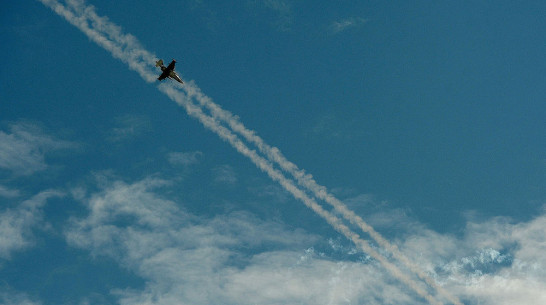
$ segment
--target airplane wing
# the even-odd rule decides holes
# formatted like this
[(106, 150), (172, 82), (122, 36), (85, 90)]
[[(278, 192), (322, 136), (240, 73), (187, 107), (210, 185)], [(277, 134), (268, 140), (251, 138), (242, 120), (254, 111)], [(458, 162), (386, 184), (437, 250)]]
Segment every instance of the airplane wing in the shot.
[(166, 70), (169, 70), (174, 71), (175, 69), (175, 65), (176, 61), (174, 60), (167, 66)]
[(168, 69), (165, 69), (162, 74), (158, 77), (158, 81), (159, 79), (160, 81), (168, 77), (169, 75), (170, 74)]

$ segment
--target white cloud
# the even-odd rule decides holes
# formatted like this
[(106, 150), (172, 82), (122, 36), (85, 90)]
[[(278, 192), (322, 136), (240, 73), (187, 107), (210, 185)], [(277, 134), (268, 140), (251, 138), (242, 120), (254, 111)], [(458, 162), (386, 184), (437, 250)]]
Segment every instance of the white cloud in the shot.
[(350, 17), (352, 18), (348, 18), (341, 20), (333, 22), (330, 26), (330, 31), (332, 34), (336, 34), (349, 29), (363, 26), (365, 24), (368, 22), (368, 19), (359, 17)]
[(23, 202), (17, 207), (0, 212), (0, 258), (5, 259), (9, 259), (14, 251), (22, 250), (32, 244), (32, 229), (41, 223), (43, 217), (41, 208), (49, 198), (63, 195), (55, 191), (45, 191), (36, 195), (30, 199)]
[(214, 169), (214, 172), (215, 176), (214, 180), (216, 183), (225, 184), (234, 184), (238, 181), (237, 176), (235, 170), (229, 165), (224, 165)]
[(131, 139), (138, 136), (151, 129), (151, 123), (147, 117), (143, 116), (127, 114), (116, 118), (116, 124), (117, 126), (110, 130), (109, 135), (107, 139), (112, 142), (118, 142), (126, 140)]
[(45, 160), (45, 155), (49, 152), (74, 147), (72, 143), (56, 139), (46, 134), (35, 124), (23, 122), (10, 125), (11, 134), (0, 130), (0, 168), (8, 170), (17, 175), (29, 175), (35, 172), (43, 170), (47, 168)]
[(265, 10), (274, 14), (273, 20), (273, 24), (277, 30), (282, 31), (289, 31), (293, 23), (293, 11), (292, 7), (291, 2), (282, 0), (253, 0), (247, 2), (250, 7), (254, 7), (261, 10), (265, 9)]
[(331, 114), (326, 114), (320, 116), (315, 119), (315, 123), (304, 132), (309, 136), (316, 137), (327, 140), (337, 140), (348, 141), (364, 137), (368, 131), (361, 126), (361, 122), (356, 120), (348, 120), (345, 118), (341, 118)]
[(152, 260), (147, 261), (145, 267), (148, 282), (145, 291), (124, 290), (117, 291), (121, 298), (121, 304), (179, 304), (180, 300), (184, 300), (189, 304), (353, 304), (357, 303), (376, 304), (408, 304), (413, 300), (398, 285), (388, 285), (390, 278), (380, 266), (346, 262), (337, 262), (315, 256), (302, 260), (302, 251), (269, 251), (253, 255), (242, 267), (230, 266), (227, 258), (234, 253), (216, 248), (198, 248), (190, 250), (169, 249), (161, 252)]
[(199, 157), (202, 156), (202, 152), (198, 151), (193, 151), (195, 152), (172, 152), (168, 154), (168, 161), (173, 165), (177, 165), (188, 166), (193, 165), (199, 163)]
[(460, 235), (442, 234), (429, 229), (399, 209), (390, 208), (388, 204), (378, 203), (369, 195), (360, 195), (346, 201), (349, 207), (359, 209), (359, 214), (366, 215), (366, 221), (381, 230), (395, 231), (397, 235), (395, 242), (403, 253), (413, 262), (417, 264), (448, 291), (462, 299), (465, 304), (537, 304), (546, 304), (546, 251), (546, 213), (543, 212), (530, 221), (517, 223), (506, 217), (496, 217), (486, 220), (474, 218), (468, 218), (466, 227)]
[(11, 189), (2, 185), (0, 185), (0, 197), (11, 198), (18, 197), (20, 194), (21, 193), (17, 190)]
[(251, 193), (255, 194), (261, 198), (270, 198), (274, 200), (274, 202), (286, 202), (290, 198), (288, 193), (283, 189), (281, 187), (274, 184), (267, 185), (261, 185), (257, 186), (253, 185), (246, 188)]
[(26, 294), (14, 292), (11, 290), (7, 289), (3, 289), (3, 291), (0, 291), (0, 304), (7, 305), (37, 305), (41, 304), (41, 302), (35, 301), (30, 299)]
[(295, 229), (288, 229), (280, 223), (259, 219), (245, 212), (236, 212), (211, 218), (203, 218), (189, 214), (178, 208), (176, 203), (158, 195), (159, 189), (168, 185), (164, 180), (147, 179), (131, 184), (118, 182), (85, 200), (89, 213), (85, 218), (72, 218), (66, 234), (69, 244), (88, 250), (94, 255), (104, 255), (114, 259), (147, 282), (144, 290), (120, 289), (113, 291), (119, 298), (120, 304), (252, 304), (352, 304), (356, 303), (379, 304), (390, 304), (411, 303), (412, 298), (404, 286), (395, 281), (378, 263), (337, 262), (306, 249), (320, 241), (317, 236)]
[(487, 221), (475, 222), (470, 220), (462, 238), (437, 233), (418, 225), (410, 225), (413, 229), (411, 236), (404, 240), (402, 247), (405, 253), (444, 284), (445, 288), (466, 299), (473, 304), (538, 304), (546, 304), (546, 255), (546, 213), (528, 222), (514, 224), (509, 219), (502, 217), (497, 217)]
[[(94, 255), (108, 256), (146, 281), (144, 290), (120, 288), (111, 292), (119, 297), (120, 304), (179, 304), (182, 300), (189, 304), (356, 304), (418, 304), (423, 302), (396, 280), (377, 261), (366, 259), (358, 262), (333, 260), (323, 253), (316, 253), (311, 247), (321, 240), (317, 236), (298, 230), (289, 230), (280, 223), (259, 219), (245, 212), (237, 212), (209, 218), (204, 218), (186, 213), (174, 202), (157, 195), (170, 183), (157, 179), (147, 179), (131, 184), (115, 181), (102, 191), (84, 199), (89, 211), (87, 217), (71, 220), (66, 234), (69, 244), (88, 250)], [(409, 231), (396, 242), (403, 252), (425, 270), (447, 290), (461, 298), (467, 304), (543, 304), (546, 290), (546, 259), (543, 254), (546, 243), (546, 214), (525, 223), (514, 224), (503, 218), (495, 218), (485, 222), (470, 222), (463, 237), (436, 233), (408, 217), (401, 217), (395, 213), (400, 228)], [(336, 252), (343, 251), (350, 256), (355, 254), (355, 247), (344, 247), (330, 239), (330, 244)], [(388, 214), (382, 210), (381, 217), (386, 218)]]

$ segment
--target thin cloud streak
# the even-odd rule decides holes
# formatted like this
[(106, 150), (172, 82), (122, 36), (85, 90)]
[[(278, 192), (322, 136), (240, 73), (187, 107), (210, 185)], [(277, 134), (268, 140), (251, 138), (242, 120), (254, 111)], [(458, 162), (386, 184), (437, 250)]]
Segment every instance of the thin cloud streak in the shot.
[(364, 24), (368, 22), (368, 19), (362, 18), (349, 18), (339, 21), (333, 22), (330, 27), (330, 31), (332, 34), (336, 34), (349, 29), (364, 25)]
[[(57, 139), (42, 132), (40, 127), (32, 123), (24, 122), (19, 122), (10, 125), (11, 133), (6, 133), (0, 130), (0, 169), (6, 170), (12, 173), (16, 176), (29, 176), (36, 172), (42, 171), (48, 168), (45, 159), (47, 153), (64, 149), (74, 148), (76, 145), (70, 142)], [(0, 186), (0, 195), (4, 192)]]
[[(340, 219), (324, 209), (278, 170), (274, 169), (271, 162), (277, 163), (286, 171), (293, 175), (298, 183), (314, 193), (316, 197), (324, 200), (330, 204), (348, 220), (358, 225), (383, 247), (390, 251), (411, 270), (415, 272), (416, 266), (401, 254), (396, 247), (388, 242), (353, 212), (347, 209), (345, 205), (327, 192), (325, 187), (320, 186), (313, 180), (312, 176), (299, 169), (296, 165), (285, 159), (278, 149), (268, 145), (252, 131), (248, 129), (231, 114), (214, 103), (193, 83), (183, 86), (188, 94), (181, 92), (169, 84), (162, 84), (158, 86), (159, 90), (183, 107), (189, 115), (198, 119), (205, 127), (214, 132), (223, 140), (227, 142), (239, 152), (249, 158), (259, 169), (263, 171), (273, 180), (278, 182), (285, 189), (324, 219), (335, 229), (357, 245), (364, 251), (377, 260), (394, 276), (432, 304), (442, 304), (427, 292), (417, 283), (376, 251), (364, 240), (357, 234), (351, 231)], [(93, 6), (86, 6), (83, 1), (72, 0), (67, 2), (68, 7), (61, 4), (55, 0), (39, 0), (45, 5), (49, 7), (59, 15), (78, 28), (93, 41), (108, 51), (116, 58), (127, 64), (147, 82), (154, 82), (157, 75), (151, 70), (153, 61), (158, 57), (143, 49), (133, 36), (121, 33), (120, 27), (112, 23), (105, 17), (101, 17), (96, 14)], [(268, 160), (258, 155), (255, 150), (251, 150), (231, 131), (219, 123), (218, 119), (227, 123), (232, 130), (240, 134), (250, 142), (255, 144), (262, 153), (266, 154)], [(415, 273), (441, 294), (455, 304), (463, 304), (438, 286), (421, 271)], [(201, 108), (192, 102), (192, 97), (211, 111), (212, 116), (205, 114)]]

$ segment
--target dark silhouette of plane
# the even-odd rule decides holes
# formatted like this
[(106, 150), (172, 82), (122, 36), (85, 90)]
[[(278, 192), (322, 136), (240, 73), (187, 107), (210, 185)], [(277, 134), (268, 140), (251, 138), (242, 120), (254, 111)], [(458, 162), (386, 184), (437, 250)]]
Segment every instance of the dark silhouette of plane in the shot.
[(183, 82), (176, 72), (173, 70), (175, 70), (175, 66), (176, 60), (173, 59), (171, 63), (166, 67), (163, 64), (163, 60), (161, 59), (157, 61), (156, 62), (156, 67), (160, 67), (162, 71), (162, 73), (158, 78), (160, 81), (168, 77), (177, 81), (178, 82), (183, 84)]

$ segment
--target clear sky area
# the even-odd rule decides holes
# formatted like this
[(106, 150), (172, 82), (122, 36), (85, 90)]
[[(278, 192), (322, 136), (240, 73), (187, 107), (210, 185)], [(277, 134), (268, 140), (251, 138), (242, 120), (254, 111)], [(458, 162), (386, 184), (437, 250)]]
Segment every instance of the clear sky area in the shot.
[[(30, 0), (5, 2), (0, 9), (0, 54), (4, 61), (0, 70), (0, 305), (264, 304), (454, 304), (481, 305), (546, 304), (546, 1), (417, 1), (193, 0), (181, 1)], [(176, 61), (175, 70), (185, 83), (155, 79), (162, 73), (155, 60)]]

